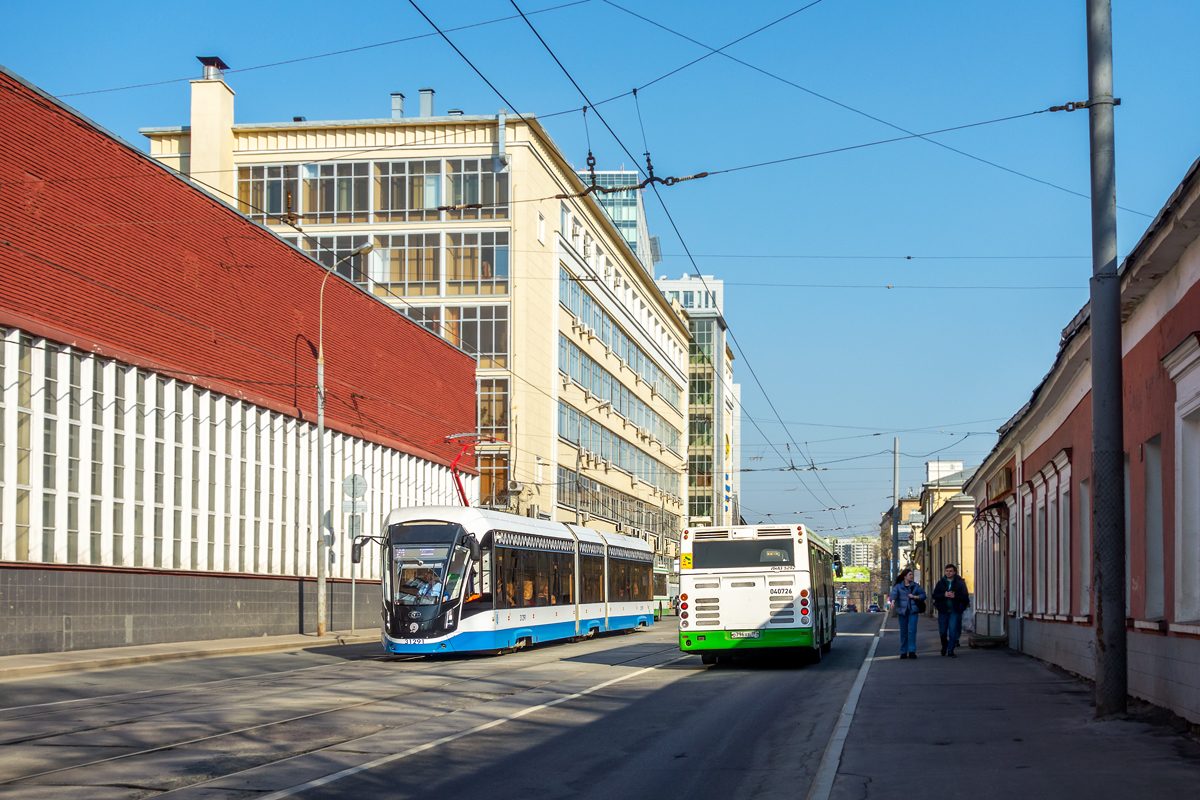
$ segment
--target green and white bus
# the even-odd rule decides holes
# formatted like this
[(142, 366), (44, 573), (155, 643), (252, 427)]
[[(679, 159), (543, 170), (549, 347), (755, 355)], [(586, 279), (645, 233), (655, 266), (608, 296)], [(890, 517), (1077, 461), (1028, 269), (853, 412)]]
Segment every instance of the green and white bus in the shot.
[(812, 663), (819, 662), (823, 652), (829, 652), (835, 635), (834, 581), (839, 569), (831, 546), (804, 526), (759, 525), (755, 526), (709, 527), (685, 530), (681, 542), (679, 643), (683, 652), (700, 653), (705, 664), (714, 664), (739, 651), (768, 650), (796, 653)]

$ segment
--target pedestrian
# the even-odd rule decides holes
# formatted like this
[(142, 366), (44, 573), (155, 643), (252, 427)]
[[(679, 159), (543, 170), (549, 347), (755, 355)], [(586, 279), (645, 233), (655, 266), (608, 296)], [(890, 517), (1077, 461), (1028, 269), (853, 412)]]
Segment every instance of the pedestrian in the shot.
[(934, 604), (938, 612), (938, 623), (941, 642), (941, 655), (956, 658), (954, 650), (958, 645), (961, 632), (963, 614), (970, 605), (969, 593), (965, 581), (958, 575), (955, 564), (946, 564), (943, 578), (939, 580), (933, 591)]
[(899, 575), (889, 596), (899, 622), (901, 659), (916, 658), (916, 635), (918, 618), (924, 607), (926, 594), (922, 587), (914, 581), (913, 570), (905, 568)]

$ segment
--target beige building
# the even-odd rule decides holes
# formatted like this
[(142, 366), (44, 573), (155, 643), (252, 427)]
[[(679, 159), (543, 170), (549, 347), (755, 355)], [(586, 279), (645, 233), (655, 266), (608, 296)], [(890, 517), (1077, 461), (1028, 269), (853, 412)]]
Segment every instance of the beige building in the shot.
[[(434, 114), (434, 90), (421, 89), (419, 114), (405, 116), (403, 94), (392, 94), (389, 117), (338, 121), (234, 123), (234, 91), (222, 80), (220, 60), (205, 60), (205, 78), (192, 81), (191, 125), (142, 129), (154, 156), (356, 283), (478, 358), (478, 431), (502, 442), (479, 448), (480, 505), (642, 535), (656, 548), (656, 596), (668, 596), (667, 567), (676, 555), (685, 495), (689, 332), (685, 317), (665, 299), (608, 216), (591, 197), (579, 197), (585, 186), (537, 120), (501, 111), (492, 115)], [(367, 255), (351, 255), (366, 243), (374, 246)], [(355, 325), (354, 319), (330, 319), (328, 324)]]
[[(967, 584), (969, 591), (974, 594), (975, 539), (974, 524), (974, 499), (962, 491), (975, 472), (975, 467), (964, 469), (963, 461), (932, 461), (926, 463), (927, 479), (922, 485), (920, 500), (924, 523), (914, 550), (914, 558), (924, 587), (930, 594), (942, 575), (946, 564), (954, 563)], [(933, 613), (931, 604), (928, 610)]]

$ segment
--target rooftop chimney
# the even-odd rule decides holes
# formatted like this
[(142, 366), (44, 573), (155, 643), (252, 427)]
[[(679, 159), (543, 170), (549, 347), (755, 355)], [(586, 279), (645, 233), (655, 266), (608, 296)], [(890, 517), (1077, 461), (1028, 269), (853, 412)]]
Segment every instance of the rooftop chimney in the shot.
[(306, 121), (306, 117), (302, 116), (294, 116), (293, 118), (293, 122), (304, 122)]
[(459, 109), (450, 109), (447, 113), (451, 116), (461, 116), (465, 113)]
[(214, 56), (209, 56), (205, 57), (197, 57), (204, 67), (202, 76), (204, 80), (223, 80), (221, 72), (230, 68), (218, 57)]
[(392, 119), (398, 120), (403, 118), (403, 109), (405, 94), (398, 92), (393, 92), (391, 95), (391, 113)]
[(433, 103), (435, 91), (431, 88), (422, 88), (420, 91), (420, 117), (432, 117), (434, 114), (434, 108)]

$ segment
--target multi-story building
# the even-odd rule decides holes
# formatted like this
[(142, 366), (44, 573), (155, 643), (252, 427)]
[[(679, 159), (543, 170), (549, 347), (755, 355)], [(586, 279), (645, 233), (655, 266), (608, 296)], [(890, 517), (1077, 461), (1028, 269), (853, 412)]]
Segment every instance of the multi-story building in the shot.
[(831, 543), (840, 557), (842, 565), (848, 567), (863, 567), (871, 569), (877, 569), (879, 565), (879, 539), (875, 537), (843, 537), (831, 539)]
[(233, 92), (222, 79), (219, 62), (192, 84), (191, 126), (142, 129), (154, 154), (324, 263), (333, 265), (366, 243), (375, 248), (367, 257), (350, 257), (338, 268), (348, 279), (478, 358), (478, 432), (498, 441), (477, 448), (483, 505), (645, 536), (659, 555), (656, 596), (667, 597), (666, 566), (677, 551), (687, 436), (685, 414), (689, 333), (684, 319), (657, 290), (620, 229), (591, 196), (537, 119), (508, 113), (469, 115), (457, 110), (435, 116), (433, 89), (421, 89), (419, 114), (406, 116), (401, 93), (391, 96), (391, 116), (378, 119), (233, 123)]
[[(975, 468), (965, 468), (962, 461), (926, 461), (927, 475), (920, 494), (921, 520), (923, 524), (914, 527), (912, 558), (922, 585), (930, 593), (942, 575), (946, 564), (954, 563), (970, 590), (974, 591), (975, 538), (974, 531), (974, 499), (963, 493), (963, 488), (975, 472)], [(934, 613), (930, 604), (929, 613)]]
[(678, 303), (687, 316), (691, 339), (689, 355), (688, 516), (690, 525), (718, 525), (737, 524), (740, 519), (740, 386), (733, 382), (733, 355), (727, 340), (727, 325), (723, 315), (723, 281), (708, 276), (698, 279), (685, 274), (678, 280), (658, 279), (659, 288), (672, 303)]
[[(54, 99), (0, 68), (0, 185), (0, 215), (7, 224), (0, 251), (0, 450), (0, 655), (294, 632), (316, 628), (314, 590), (324, 512), (330, 512), (330, 627), (351, 628), (351, 577), (379, 581), (379, 548), (366, 548), (363, 564), (351, 565), (352, 534), (377, 530), (395, 507), (459, 502), (450, 466), (460, 448), (443, 440), (475, 422), (474, 360), (254, 223)], [(317, 362), (320, 342), (324, 344), (325, 427), (317, 424)], [(378, 618), (378, 593), (356, 592), (358, 623)], [(343, 506), (343, 481), (354, 475), (366, 490), (348, 512)], [(478, 479), (465, 475), (466, 493), (477, 497)], [(470, 458), (458, 465), (474, 474)]]
[[(632, 188), (627, 191), (607, 193), (593, 193), (595, 198), (608, 215), (647, 272), (652, 273), (656, 259), (646, 219), (641, 189)], [(608, 190), (625, 186), (634, 187), (640, 182), (640, 174), (635, 170), (598, 170), (594, 172), (595, 184)], [(586, 185), (591, 185), (592, 173), (583, 170), (577, 173)]]

